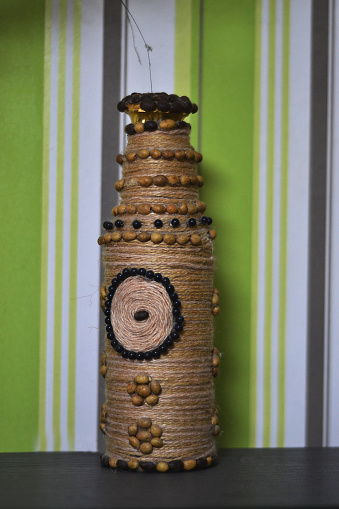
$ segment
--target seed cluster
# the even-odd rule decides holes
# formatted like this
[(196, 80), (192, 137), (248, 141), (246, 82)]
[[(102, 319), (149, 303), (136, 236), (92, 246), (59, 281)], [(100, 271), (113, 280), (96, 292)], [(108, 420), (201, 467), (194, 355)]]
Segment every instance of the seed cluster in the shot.
[(149, 157), (156, 160), (162, 158), (166, 160), (171, 160), (175, 159), (182, 162), (185, 161), (189, 161), (199, 163), (203, 160), (202, 154), (191, 149), (187, 149), (173, 150), (166, 149), (162, 150), (154, 149), (148, 150), (150, 149), (143, 148), (136, 152), (134, 151), (127, 152), (125, 155), (119, 153), (116, 158), (117, 163), (121, 165), (123, 164), (125, 160), (130, 163), (134, 162), (138, 159), (148, 159)]
[(177, 175), (163, 176), (165, 175), (159, 175), (154, 177), (148, 176), (139, 177), (138, 179), (133, 178), (128, 181), (121, 179), (115, 183), (115, 189), (119, 192), (127, 186), (133, 186), (137, 185), (143, 187), (151, 187), (149, 186), (162, 187), (168, 186), (175, 187), (202, 187), (204, 184), (203, 178), (200, 176), (192, 176), (190, 177), (186, 175), (179, 176)]
[[(198, 225), (211, 225), (213, 221), (211, 217), (206, 216), (202, 216), (196, 219), (192, 217), (186, 220), (186, 225), (191, 228), (196, 226), (198, 221)], [(114, 222), (114, 224), (110, 221), (105, 221), (103, 224), (103, 228), (107, 231), (113, 230), (114, 226), (119, 229), (125, 227), (125, 221), (119, 219)], [(172, 218), (168, 223), (169, 227), (176, 228), (182, 225), (181, 221), (177, 218)], [(162, 228), (167, 224), (159, 218), (154, 220), (153, 224), (157, 229)], [(139, 230), (141, 229), (142, 223), (139, 219), (132, 221), (131, 225), (134, 229)], [(214, 292), (218, 292), (216, 288)]]
[(118, 102), (117, 107), (118, 111), (128, 113), (132, 110), (142, 110), (146, 112), (155, 112), (181, 114), (189, 115), (190, 113), (195, 114), (198, 110), (198, 106), (190, 101), (190, 99), (186, 96), (179, 96), (175, 94), (168, 94), (164, 92), (150, 93), (140, 93), (134, 92), (130, 95), (128, 95)]
[(136, 406), (141, 406), (145, 403), (151, 406), (153, 406), (157, 404), (159, 400), (159, 396), (161, 392), (161, 387), (160, 383), (156, 380), (152, 380), (151, 376), (140, 374), (127, 384), (127, 391), (130, 395), (132, 399), (132, 403)]
[(117, 206), (112, 209), (112, 213), (114, 216), (126, 214), (134, 214), (138, 213), (142, 215), (147, 215), (151, 213), (162, 214), (166, 213), (171, 214), (181, 214), (183, 215), (188, 214), (192, 215), (206, 210), (206, 205), (203, 201), (198, 201), (194, 203), (186, 203), (184, 202), (177, 204), (174, 203), (166, 205), (158, 203), (156, 204), (142, 203), (138, 205), (130, 204), (125, 204), (123, 203)]
[[(189, 243), (194, 246), (200, 246), (202, 243), (202, 239), (200, 235), (196, 234), (189, 235), (185, 234), (176, 235), (172, 234), (169, 234), (142, 232), (138, 234), (132, 231), (128, 231), (122, 234), (120, 232), (106, 233), (98, 238), (98, 245), (108, 244), (111, 242), (118, 242), (122, 241), (129, 242), (135, 240), (135, 239), (143, 243), (150, 241), (155, 244), (159, 244), (163, 242), (168, 245), (173, 245), (175, 244), (184, 245)], [(213, 240), (216, 238), (216, 234), (215, 230), (209, 230), (208, 232), (211, 239)], [(213, 314), (218, 314), (217, 307), (212, 309)]]
[(188, 471), (196, 469), (203, 469), (211, 466), (215, 460), (216, 456), (200, 457), (196, 459), (174, 460), (168, 462), (162, 461), (157, 462), (145, 461), (139, 461), (134, 458), (127, 461), (107, 456), (108, 455), (101, 455), (100, 459), (103, 467), (112, 468), (125, 471), (130, 470), (142, 470), (146, 472), (169, 472), (173, 473), (177, 472)]
[(128, 427), (129, 442), (130, 446), (144, 454), (151, 454), (154, 448), (161, 448), (163, 445), (163, 440), (161, 439), (162, 433), (162, 429), (159, 425), (153, 424), (151, 419), (146, 417), (142, 417), (136, 422), (132, 424)]

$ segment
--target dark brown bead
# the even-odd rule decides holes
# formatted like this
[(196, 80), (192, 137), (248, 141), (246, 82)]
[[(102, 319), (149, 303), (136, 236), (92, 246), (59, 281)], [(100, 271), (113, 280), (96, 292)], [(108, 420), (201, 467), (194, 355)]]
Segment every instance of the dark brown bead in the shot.
[(108, 468), (110, 466), (109, 463), (109, 457), (106, 455), (102, 454), (100, 457), (101, 465), (104, 467)]
[(146, 461), (141, 461), (140, 460), (139, 465), (143, 470), (151, 472), (156, 470), (156, 464), (152, 462)]
[(207, 459), (205, 458), (198, 458), (196, 461), (196, 467), (197, 469), (206, 468), (208, 465)]
[(184, 465), (182, 461), (180, 460), (173, 460), (168, 463), (169, 467), (169, 470), (173, 472), (178, 472), (183, 470), (184, 469)]
[(156, 108), (156, 104), (152, 99), (145, 97), (147, 98), (142, 99), (142, 101), (140, 101), (140, 108), (145, 111), (154, 111)]
[(129, 469), (128, 467), (128, 463), (125, 461), (120, 459), (118, 460), (117, 461), (117, 467), (120, 471), (121, 470), (127, 471)]

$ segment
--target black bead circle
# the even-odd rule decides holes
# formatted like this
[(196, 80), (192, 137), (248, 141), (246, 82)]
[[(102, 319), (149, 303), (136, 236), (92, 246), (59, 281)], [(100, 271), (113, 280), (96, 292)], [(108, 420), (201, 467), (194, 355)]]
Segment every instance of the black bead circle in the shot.
[[(106, 297), (104, 315), (105, 313), (105, 322), (107, 334), (107, 339), (110, 340), (112, 348), (124, 358), (139, 361), (157, 359), (162, 355), (167, 353), (169, 347), (173, 346), (174, 341), (178, 340), (183, 329), (184, 318), (180, 312), (181, 303), (175, 290), (168, 277), (163, 277), (162, 273), (155, 273), (150, 269), (146, 269), (142, 267), (125, 267), (111, 280), (111, 284), (109, 288), (109, 293)], [(173, 323), (173, 327), (170, 335), (166, 337), (160, 345), (153, 350), (145, 352), (138, 352), (125, 349), (115, 336), (112, 324), (110, 318), (112, 301), (116, 290), (121, 283), (128, 278), (135, 276), (141, 276), (160, 284), (164, 286), (172, 302)]]

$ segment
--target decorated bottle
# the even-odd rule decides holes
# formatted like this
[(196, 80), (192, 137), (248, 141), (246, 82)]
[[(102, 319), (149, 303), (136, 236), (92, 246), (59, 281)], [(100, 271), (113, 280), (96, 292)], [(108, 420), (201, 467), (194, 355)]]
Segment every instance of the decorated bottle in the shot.
[(120, 203), (112, 209), (114, 220), (103, 223), (106, 231), (97, 241), (102, 247), (105, 276), (100, 295), (106, 328), (105, 349), (102, 354), (100, 372), (105, 378), (105, 403), (101, 406), (100, 429), (105, 435), (106, 449), (101, 459), (103, 465), (124, 470), (167, 471), (190, 470), (210, 466), (216, 456), (215, 436), (220, 432), (214, 394), (214, 378), (218, 373), (219, 353), (213, 346), (213, 315), (219, 314), (218, 293), (213, 284), (214, 265), (213, 242), (217, 234), (211, 226), (212, 219), (205, 214), (206, 204), (200, 200), (199, 191), (204, 182), (197, 169), (203, 157), (190, 145), (190, 125), (183, 120), (186, 116), (197, 112), (198, 107), (187, 98), (164, 93), (142, 94), (132, 93), (117, 104), (118, 110), (129, 114), (132, 122), (124, 128), (129, 140), (125, 153), (117, 155), (117, 162), (122, 165), (122, 178), (114, 186), (120, 193)]

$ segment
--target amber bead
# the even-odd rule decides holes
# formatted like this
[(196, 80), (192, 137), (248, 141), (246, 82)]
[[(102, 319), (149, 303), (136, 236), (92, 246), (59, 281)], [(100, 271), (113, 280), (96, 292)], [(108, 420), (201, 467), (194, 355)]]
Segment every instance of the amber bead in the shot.
[(153, 178), (154, 185), (161, 187), (165, 186), (167, 182), (167, 180), (166, 176), (162, 175), (158, 175)]

